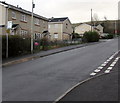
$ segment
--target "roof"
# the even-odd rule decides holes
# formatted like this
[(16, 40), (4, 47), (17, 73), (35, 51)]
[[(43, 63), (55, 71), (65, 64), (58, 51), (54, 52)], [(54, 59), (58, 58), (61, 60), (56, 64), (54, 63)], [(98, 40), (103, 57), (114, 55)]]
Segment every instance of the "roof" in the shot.
[(67, 19), (69, 18), (67, 17), (63, 17), (65, 18), (51, 18), (50, 17), (49, 22), (62, 22), (66, 20)]
[[(32, 15), (32, 12), (28, 11), (24, 9), (22, 9), (22, 8), (17, 6), (17, 7), (7, 3), (3, 1), (0, 1), (1, 4), (2, 2), (2, 4), (7, 6), (9, 8), (20, 12), (23, 13), (30, 15)], [(44, 17), (34, 13), (34, 17), (42, 19), (48, 21), (48, 19)]]

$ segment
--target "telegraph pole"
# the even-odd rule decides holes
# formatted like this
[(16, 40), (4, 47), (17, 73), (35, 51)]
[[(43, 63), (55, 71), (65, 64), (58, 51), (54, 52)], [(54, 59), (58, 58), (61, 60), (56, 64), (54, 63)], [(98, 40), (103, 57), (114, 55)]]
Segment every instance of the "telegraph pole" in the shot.
[(34, 16), (33, 11), (35, 7), (34, 1), (32, 0), (32, 11), (31, 24), (31, 52), (33, 55), (33, 14)]

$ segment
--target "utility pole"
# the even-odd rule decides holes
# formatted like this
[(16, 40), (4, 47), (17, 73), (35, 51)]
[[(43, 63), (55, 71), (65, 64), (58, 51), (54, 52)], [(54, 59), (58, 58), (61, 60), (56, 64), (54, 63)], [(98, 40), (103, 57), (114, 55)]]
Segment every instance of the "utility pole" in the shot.
[(92, 31), (92, 8), (91, 10), (91, 33)]
[(34, 7), (35, 9), (35, 5), (33, 1), (33, 0), (32, 1), (32, 11), (31, 24), (31, 52), (33, 55), (33, 14), (34, 16), (33, 12)]

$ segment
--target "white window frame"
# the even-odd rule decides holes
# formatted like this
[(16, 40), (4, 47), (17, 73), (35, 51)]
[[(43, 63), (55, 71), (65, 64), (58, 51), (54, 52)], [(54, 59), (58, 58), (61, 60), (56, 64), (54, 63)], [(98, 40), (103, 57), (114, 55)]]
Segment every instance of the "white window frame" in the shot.
[(35, 21), (34, 21), (36, 25), (40, 25), (40, 19), (36, 18), (35, 17)]
[(13, 10), (12, 12), (12, 18), (15, 19), (16, 19), (16, 14)]
[(40, 39), (41, 38), (40, 35), (42, 34), (38, 33), (34, 33), (34, 39)]
[(57, 39), (58, 39), (58, 34), (54, 34), (54, 38)]
[(27, 22), (27, 16), (25, 14), (21, 14), (21, 21)]
[(27, 35), (28, 33), (28, 31), (26, 30), (20, 30), (20, 35), (23, 36)]
[(51, 27), (51, 25), (48, 25), (49, 30)]

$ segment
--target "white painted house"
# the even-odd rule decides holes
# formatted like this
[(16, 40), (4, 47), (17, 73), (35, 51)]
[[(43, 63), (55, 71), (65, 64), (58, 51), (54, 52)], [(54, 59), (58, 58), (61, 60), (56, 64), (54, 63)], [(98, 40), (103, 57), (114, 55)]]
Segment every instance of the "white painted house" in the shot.
[(100, 24), (96, 26), (95, 29), (99, 34), (102, 34), (103, 32), (104, 27)]
[[(77, 33), (81, 35), (79, 36), (83, 36), (84, 33), (90, 31), (91, 31), (91, 25), (84, 23), (76, 27), (75, 28), (75, 33)], [(92, 26), (92, 31), (94, 29)]]
[(93, 31), (95, 31), (99, 33), (99, 35), (103, 33), (103, 29), (104, 29), (102, 25), (100, 24), (96, 26), (93, 26), (91, 27), (91, 25), (84, 23), (76, 27), (75, 28), (75, 33), (77, 33), (81, 36), (83, 36), (84, 33), (90, 31), (91, 31), (91, 29), (92, 27), (92, 32)]

